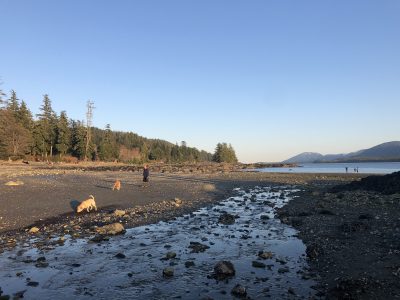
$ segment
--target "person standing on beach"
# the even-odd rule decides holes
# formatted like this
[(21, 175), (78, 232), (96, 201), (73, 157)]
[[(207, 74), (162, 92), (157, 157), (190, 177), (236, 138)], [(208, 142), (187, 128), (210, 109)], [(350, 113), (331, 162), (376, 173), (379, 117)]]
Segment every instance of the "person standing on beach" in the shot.
[(348, 167), (346, 165), (345, 170), (347, 174), (348, 172)]
[(149, 169), (147, 164), (144, 165), (143, 174), (143, 182), (149, 182)]

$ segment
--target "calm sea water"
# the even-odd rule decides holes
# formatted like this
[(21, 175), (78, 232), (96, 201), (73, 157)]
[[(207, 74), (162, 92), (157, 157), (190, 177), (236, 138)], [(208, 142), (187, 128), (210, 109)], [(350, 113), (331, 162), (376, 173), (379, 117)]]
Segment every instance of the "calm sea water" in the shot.
[(400, 171), (400, 162), (363, 162), (361, 163), (311, 163), (299, 164), (299, 167), (287, 168), (267, 168), (257, 169), (258, 171), (263, 172), (277, 172), (310, 173), (346, 173), (346, 166), (348, 173), (357, 173), (358, 168), (358, 173), (379, 174), (389, 174), (395, 172)]

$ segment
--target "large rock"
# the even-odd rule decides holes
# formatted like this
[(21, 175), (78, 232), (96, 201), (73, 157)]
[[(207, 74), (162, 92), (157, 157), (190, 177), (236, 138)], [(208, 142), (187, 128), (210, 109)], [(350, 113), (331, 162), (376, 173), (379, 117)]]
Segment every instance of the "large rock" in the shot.
[(105, 225), (104, 226), (96, 228), (96, 232), (103, 235), (114, 235), (121, 234), (125, 233), (125, 230), (122, 224), (120, 223), (115, 223), (111, 224)]
[(217, 278), (222, 279), (229, 277), (231, 277), (235, 275), (235, 269), (233, 264), (229, 261), (221, 261), (217, 263), (214, 268), (214, 274)]

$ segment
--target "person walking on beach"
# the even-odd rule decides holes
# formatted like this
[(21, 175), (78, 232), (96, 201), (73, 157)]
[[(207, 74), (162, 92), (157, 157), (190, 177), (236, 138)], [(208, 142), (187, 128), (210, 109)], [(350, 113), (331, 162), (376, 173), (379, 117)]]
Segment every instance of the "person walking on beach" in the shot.
[(147, 164), (144, 165), (143, 174), (143, 182), (149, 182), (149, 169)]
[(348, 172), (348, 167), (346, 165), (345, 170), (347, 174)]

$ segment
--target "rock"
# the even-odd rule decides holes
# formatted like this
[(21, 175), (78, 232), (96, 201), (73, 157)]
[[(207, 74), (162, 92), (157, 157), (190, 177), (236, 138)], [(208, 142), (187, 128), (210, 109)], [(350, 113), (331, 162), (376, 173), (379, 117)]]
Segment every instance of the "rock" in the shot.
[(261, 215), (260, 218), (262, 220), (267, 220), (271, 218), (267, 215)]
[(40, 284), (39, 283), (34, 281), (29, 281), (27, 284), (27, 286), (36, 287)]
[(13, 300), (20, 299), (24, 298), (24, 295), (27, 290), (25, 289), (26, 290), (19, 291), (14, 294)]
[(109, 235), (113, 235), (122, 234), (126, 231), (121, 223), (114, 223), (112, 224), (104, 225), (104, 226), (96, 228), (96, 232), (100, 233), (98, 234)]
[(256, 268), (264, 268), (267, 266), (263, 263), (258, 261), (252, 261), (252, 266)]
[(32, 227), (29, 231), (29, 233), (34, 233), (32, 234), (39, 232), (40, 229), (37, 227)]
[(195, 253), (204, 252), (211, 247), (208, 246), (203, 244), (202, 244), (198, 242), (190, 242), (190, 246), (189, 244), (188, 248), (192, 249), (191, 253)]
[(294, 295), (296, 294), (293, 288), (289, 287), (288, 289), (288, 293)]
[(119, 253), (115, 255), (115, 257), (121, 259), (126, 258), (126, 254), (125, 256), (123, 253)]
[(263, 259), (271, 259), (273, 257), (273, 253), (271, 252), (266, 252), (260, 251), (258, 254), (259, 257)]
[(6, 186), (17, 186), (25, 184), (21, 181), (19, 180), (18, 180), (16, 181), (10, 181), (5, 183)]
[(236, 285), (235, 285), (231, 291), (231, 294), (238, 297), (246, 297), (247, 293), (246, 288), (239, 284), (238, 284)]
[(231, 225), (235, 223), (235, 216), (232, 215), (227, 213), (223, 213), (219, 218), (218, 222), (225, 225)]
[(194, 261), (186, 261), (185, 263), (185, 267), (188, 268), (194, 266), (195, 266), (195, 265)]
[(166, 259), (171, 259), (176, 257), (176, 253), (174, 252), (167, 252), (166, 257)]
[(175, 204), (180, 205), (184, 202), (180, 199), (178, 198), (175, 198), (174, 201)]
[(49, 265), (50, 264), (44, 261), (40, 261), (38, 262), (34, 265), (38, 268), (47, 268)]
[(88, 241), (92, 242), (97, 243), (104, 241), (108, 241), (109, 239), (109, 238), (103, 235), (97, 235)]
[(285, 273), (289, 272), (289, 268), (287, 267), (282, 267), (284, 268), (279, 268), (278, 271), (278, 273), (282, 274)]
[(172, 277), (174, 274), (174, 269), (170, 267), (165, 267), (167, 268), (164, 268), (163, 272), (163, 276), (166, 277)]
[(127, 213), (123, 210), (116, 209), (113, 213), (114, 216), (121, 217), (125, 215)]
[(217, 263), (214, 268), (214, 273), (217, 278), (222, 279), (229, 277), (231, 277), (235, 275), (235, 269), (233, 264), (229, 261), (221, 261)]

